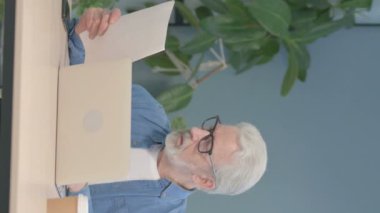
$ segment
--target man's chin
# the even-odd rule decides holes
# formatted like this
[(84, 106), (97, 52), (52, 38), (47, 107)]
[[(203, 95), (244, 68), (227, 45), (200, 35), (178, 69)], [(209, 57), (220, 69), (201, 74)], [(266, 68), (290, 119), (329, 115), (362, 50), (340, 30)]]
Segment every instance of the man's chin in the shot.
[(179, 138), (180, 134), (179, 132), (173, 132), (168, 135), (167, 136), (165, 141), (165, 145), (164, 152), (167, 156), (171, 156), (173, 157), (179, 154), (180, 153), (180, 149), (177, 146), (178, 136)]

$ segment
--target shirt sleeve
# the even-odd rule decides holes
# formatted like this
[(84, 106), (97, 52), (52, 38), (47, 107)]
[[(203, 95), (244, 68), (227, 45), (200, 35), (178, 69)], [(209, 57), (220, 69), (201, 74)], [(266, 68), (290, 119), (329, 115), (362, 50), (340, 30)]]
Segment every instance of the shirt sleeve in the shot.
[(80, 194), (86, 196), (88, 199), (89, 213), (94, 213), (92, 203), (91, 192), (89, 187), (88, 185), (84, 187), (79, 191), (77, 192), (72, 192), (69, 190), (67, 190), (67, 196), (78, 196)]
[(73, 19), (66, 23), (66, 24), (68, 32), (68, 49), (69, 55), (70, 65), (83, 64), (85, 59), (85, 50), (82, 42), (79, 36), (75, 32), (75, 27), (77, 23), (77, 19)]

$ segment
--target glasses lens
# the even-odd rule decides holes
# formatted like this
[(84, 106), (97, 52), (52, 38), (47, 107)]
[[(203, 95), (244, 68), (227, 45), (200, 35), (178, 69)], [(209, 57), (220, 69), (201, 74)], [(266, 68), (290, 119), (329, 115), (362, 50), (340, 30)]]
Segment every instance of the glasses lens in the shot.
[(208, 130), (209, 131), (214, 129), (217, 122), (217, 118), (213, 118), (209, 119), (205, 121), (204, 122), (202, 125), (202, 127), (204, 130)]
[(200, 141), (199, 144), (199, 151), (202, 152), (209, 152), (211, 150), (212, 146), (212, 138), (209, 134), (209, 136), (207, 136)]

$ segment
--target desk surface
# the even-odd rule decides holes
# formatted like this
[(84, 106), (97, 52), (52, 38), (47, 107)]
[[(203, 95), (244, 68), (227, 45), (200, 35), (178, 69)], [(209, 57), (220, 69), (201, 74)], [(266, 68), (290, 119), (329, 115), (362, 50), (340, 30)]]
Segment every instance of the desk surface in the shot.
[(16, 7), (16, 21), (14, 79), (13, 108), (12, 143), (10, 213), (23, 213), (27, 212), (40, 213), (46, 212), (47, 204), (47, 198), (58, 197), (54, 184), (55, 174), (55, 156), (56, 134), (58, 68), (67, 61), (66, 52), (66, 34), (61, 19), (61, 0), (38, 0), (34, 1), (26, 0), (18, 0)]

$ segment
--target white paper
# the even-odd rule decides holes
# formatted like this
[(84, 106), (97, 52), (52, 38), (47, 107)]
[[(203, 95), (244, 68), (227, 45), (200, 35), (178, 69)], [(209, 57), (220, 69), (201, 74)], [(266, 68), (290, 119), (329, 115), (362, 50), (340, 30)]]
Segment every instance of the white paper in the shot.
[(84, 195), (80, 194), (78, 195), (77, 212), (78, 213), (89, 213), (89, 204), (88, 197)]
[(156, 6), (134, 12), (130, 14), (122, 16), (115, 24), (111, 25), (105, 35), (91, 40), (88, 36), (88, 32), (81, 33), (80, 35), (86, 51), (85, 63), (97, 62), (125, 58), (130, 58), (133, 62), (154, 54), (164, 50), (168, 24), (172, 9), (174, 5), (174, 1), (169, 1)]

